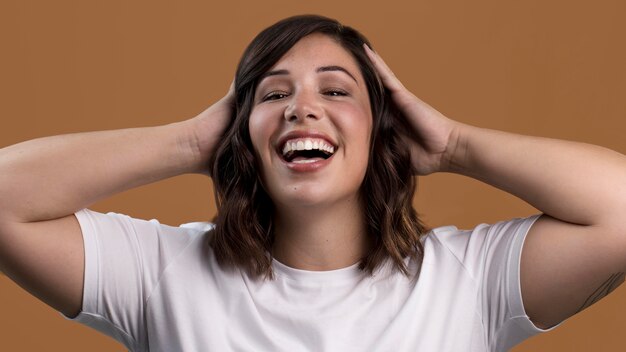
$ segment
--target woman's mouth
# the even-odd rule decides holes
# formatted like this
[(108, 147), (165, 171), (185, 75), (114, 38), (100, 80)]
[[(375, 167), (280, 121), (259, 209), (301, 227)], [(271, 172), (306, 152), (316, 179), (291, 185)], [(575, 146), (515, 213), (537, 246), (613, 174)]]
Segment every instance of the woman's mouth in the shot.
[(334, 153), (336, 148), (332, 145), (323, 139), (313, 138), (297, 138), (286, 141), (283, 146), (281, 155), (284, 160), (289, 163), (296, 163), (300, 164), (305, 163), (311, 163), (316, 161), (329, 159)]

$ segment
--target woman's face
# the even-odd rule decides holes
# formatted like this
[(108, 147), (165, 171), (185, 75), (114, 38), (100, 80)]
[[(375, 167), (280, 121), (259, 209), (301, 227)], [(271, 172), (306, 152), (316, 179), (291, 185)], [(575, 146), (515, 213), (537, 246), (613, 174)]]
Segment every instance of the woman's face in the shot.
[(288, 206), (331, 205), (340, 201), (356, 200), (367, 168), (371, 130), (373, 123), (367, 88), (357, 63), (350, 53), (328, 36), (320, 34), (312, 34), (300, 40), (265, 74), (257, 87), (249, 122), (249, 131), (256, 155), (261, 164), (262, 180), (268, 194), (277, 205)]

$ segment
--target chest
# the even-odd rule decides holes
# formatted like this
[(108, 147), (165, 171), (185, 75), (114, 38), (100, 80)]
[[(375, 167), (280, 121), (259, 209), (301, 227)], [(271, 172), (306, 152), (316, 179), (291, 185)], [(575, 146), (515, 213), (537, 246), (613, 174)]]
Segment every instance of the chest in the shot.
[(415, 351), (419, 350), (464, 351), (484, 350), (482, 326), (477, 310), (476, 286), (462, 271), (449, 273), (443, 278), (427, 268), (426, 263), (419, 280), (412, 284), (407, 280), (390, 278), (382, 280), (363, 279), (350, 284), (332, 283), (308, 285), (281, 277), (270, 283), (259, 283), (240, 277), (213, 279), (209, 276), (183, 282), (168, 278), (151, 299), (147, 321), (151, 346), (165, 346), (162, 350), (250, 351)]

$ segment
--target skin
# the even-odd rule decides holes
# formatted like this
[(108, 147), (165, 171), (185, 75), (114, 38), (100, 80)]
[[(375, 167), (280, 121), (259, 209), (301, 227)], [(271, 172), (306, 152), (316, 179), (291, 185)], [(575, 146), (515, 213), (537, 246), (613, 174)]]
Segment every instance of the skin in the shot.
[[(262, 180), (266, 190), (276, 206), (274, 255), (277, 260), (295, 268), (313, 270), (330, 270), (344, 267), (358, 262), (368, 248), (368, 243), (359, 192), (366, 171), (372, 126), (372, 117), (367, 88), (358, 66), (352, 55), (327, 35), (314, 34), (304, 38), (294, 45), (269, 71), (275, 73), (263, 79), (256, 89), (255, 101), (250, 117), (249, 130), (253, 146), (262, 166)], [(294, 130), (320, 132), (330, 137), (337, 147), (330, 163), (324, 168), (311, 172), (297, 172), (288, 168), (276, 150), (279, 138)], [(335, 67), (335, 69), (320, 71), (321, 67)]]

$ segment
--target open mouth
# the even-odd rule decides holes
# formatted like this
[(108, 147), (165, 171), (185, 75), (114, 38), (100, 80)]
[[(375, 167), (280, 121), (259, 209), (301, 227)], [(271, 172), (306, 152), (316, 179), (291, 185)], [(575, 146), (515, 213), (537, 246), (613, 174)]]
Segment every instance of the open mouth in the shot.
[(310, 163), (321, 160), (325, 160), (331, 157), (334, 153), (336, 148), (324, 140), (322, 139), (296, 139), (287, 141), (282, 148), (281, 156), (286, 162), (293, 163)]

